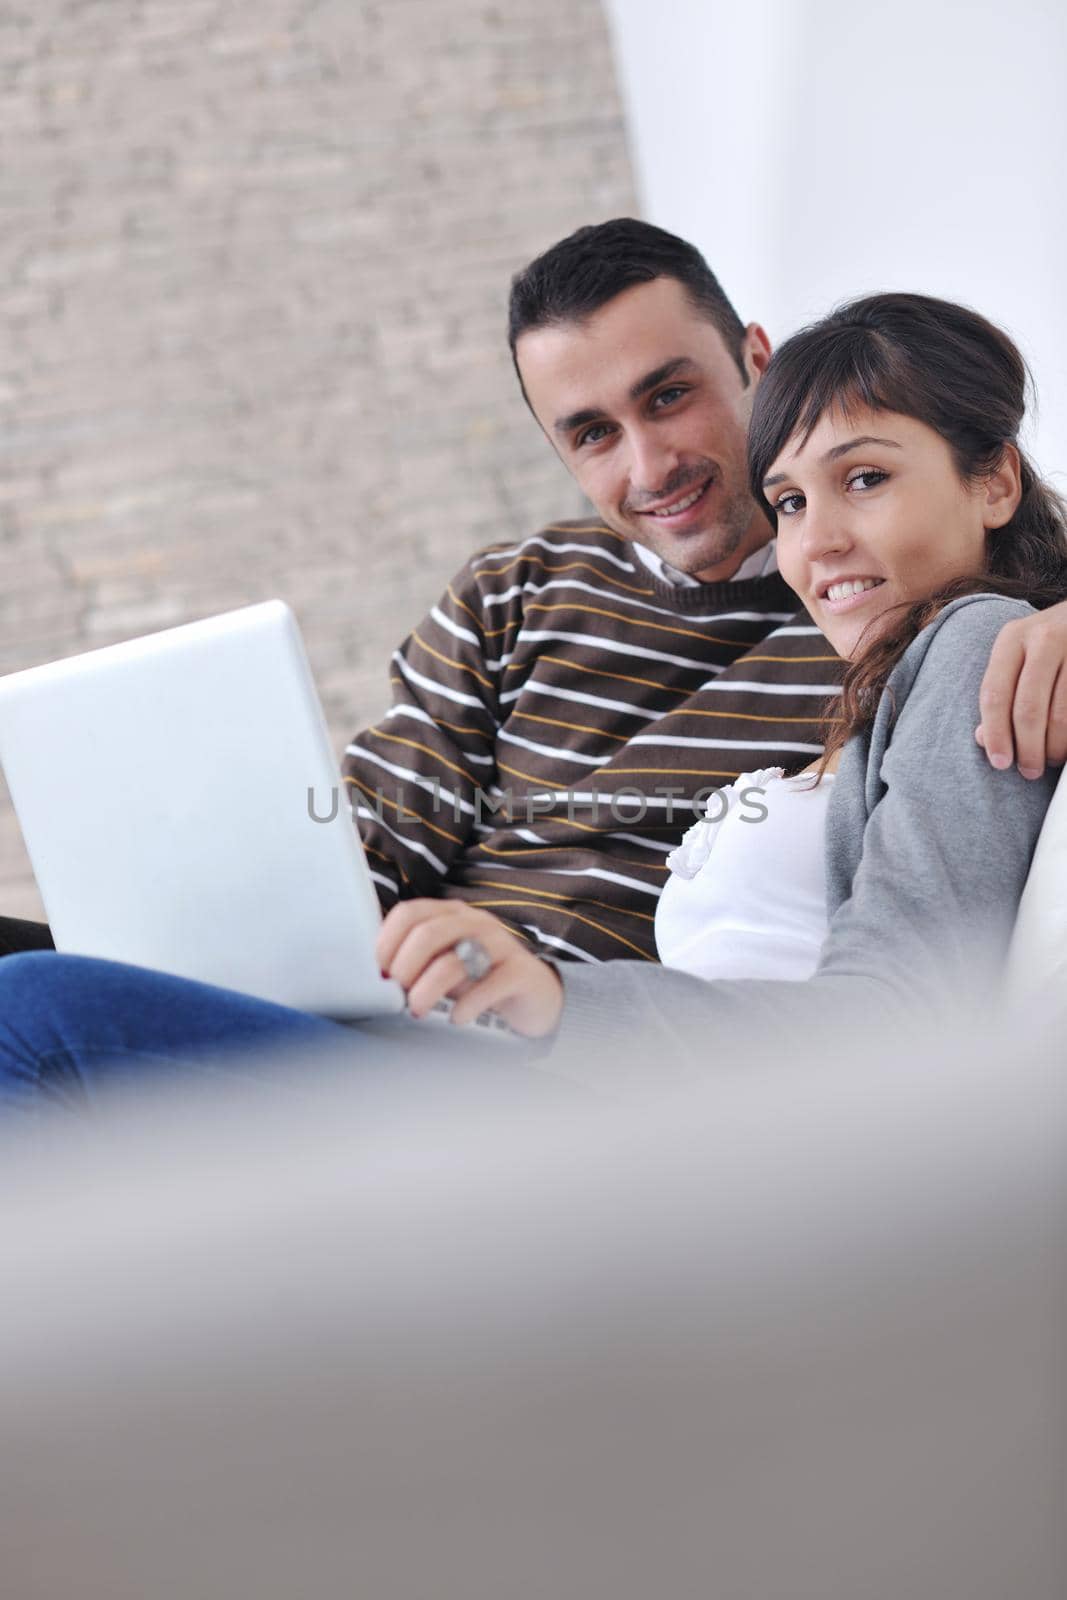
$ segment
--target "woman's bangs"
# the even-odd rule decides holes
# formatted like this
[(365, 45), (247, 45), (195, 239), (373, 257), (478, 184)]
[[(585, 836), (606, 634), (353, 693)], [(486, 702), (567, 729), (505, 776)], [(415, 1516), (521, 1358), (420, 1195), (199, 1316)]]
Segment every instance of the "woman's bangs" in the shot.
[(903, 411), (906, 389), (894, 372), (890, 353), (881, 340), (867, 330), (861, 330), (865, 337), (841, 342), (844, 347), (835, 352), (825, 352), (818, 366), (811, 372), (806, 394), (800, 405), (795, 432), (801, 446), (805, 445), (820, 422), (829, 412), (836, 411), (849, 423), (862, 411)]
[(793, 442), (802, 449), (826, 414), (838, 410), (848, 421), (863, 410), (913, 413), (914, 398), (905, 363), (892, 342), (871, 328), (835, 325), (798, 334), (783, 346), (757, 391), (750, 437), (751, 484), (755, 497), (766, 505), (761, 482), (777, 458)]

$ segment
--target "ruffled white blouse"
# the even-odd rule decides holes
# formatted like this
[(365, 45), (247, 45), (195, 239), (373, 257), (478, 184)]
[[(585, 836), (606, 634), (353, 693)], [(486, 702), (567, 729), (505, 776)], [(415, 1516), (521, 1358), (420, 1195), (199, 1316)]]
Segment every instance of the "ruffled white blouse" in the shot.
[(805, 980), (814, 974), (828, 929), (827, 893), (824, 862), (826, 810), (834, 775), (826, 774), (816, 786), (811, 773), (786, 778), (781, 767), (742, 773), (736, 781), (710, 797), (706, 816), (694, 824), (667, 859), (671, 871), (658, 905), (655, 926), (658, 953), (663, 964), (703, 978)]

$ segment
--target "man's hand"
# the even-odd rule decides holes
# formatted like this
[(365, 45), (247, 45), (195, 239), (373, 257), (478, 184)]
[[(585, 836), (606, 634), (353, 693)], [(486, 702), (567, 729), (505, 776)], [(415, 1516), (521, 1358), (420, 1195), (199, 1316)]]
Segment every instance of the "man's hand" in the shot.
[[(468, 1023), (489, 1009), (504, 1019), (514, 1031), (531, 1038), (544, 1037), (557, 1027), (563, 1004), (562, 984), (553, 967), (526, 949), (515, 935), (490, 913), (457, 900), (417, 899), (397, 903), (385, 917), (376, 947), (382, 974), (398, 980), (407, 993), (409, 1013), (422, 1017), (443, 997), (454, 998), (452, 1020), (457, 1024)], [(463, 938), (477, 939), (494, 962), (487, 976), (472, 983), (453, 947)]]
[(995, 643), (980, 691), (981, 721), (974, 735), (995, 768), (1008, 768), (1014, 760), (1023, 778), (1041, 778), (1046, 764), (1059, 765), (1067, 761), (1067, 600), (1034, 615), (1005, 624)]

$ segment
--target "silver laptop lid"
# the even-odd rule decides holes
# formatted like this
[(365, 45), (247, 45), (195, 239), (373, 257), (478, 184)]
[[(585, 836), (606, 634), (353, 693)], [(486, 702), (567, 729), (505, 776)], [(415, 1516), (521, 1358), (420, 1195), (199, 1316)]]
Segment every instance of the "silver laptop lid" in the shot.
[(332, 1016), (369, 1016), (402, 1008), (402, 993), (382, 980), (373, 954), (380, 912), (294, 616), (284, 602), (273, 600), (0, 678), (0, 757), (58, 948), (161, 969)]

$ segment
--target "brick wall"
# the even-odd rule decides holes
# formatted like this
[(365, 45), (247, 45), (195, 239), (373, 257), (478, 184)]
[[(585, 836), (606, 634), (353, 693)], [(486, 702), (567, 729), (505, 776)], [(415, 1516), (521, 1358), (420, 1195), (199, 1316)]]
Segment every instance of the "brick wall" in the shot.
[[(0, 186), (0, 310), (5, 331), (0, 369), (0, 671), (7, 671), (277, 594), (298, 612), (337, 746), (387, 703), (387, 655), (474, 546), (583, 509), (575, 490), (526, 414), (516, 390), (502, 333), (508, 279), (517, 266), (572, 227), (635, 207), (604, 17), (591, 0), (79, 0), (18, 0), (0, 11), (0, 89), (4, 105)], [(41, 908), (6, 795), (0, 795), (0, 910), (38, 916)]]

